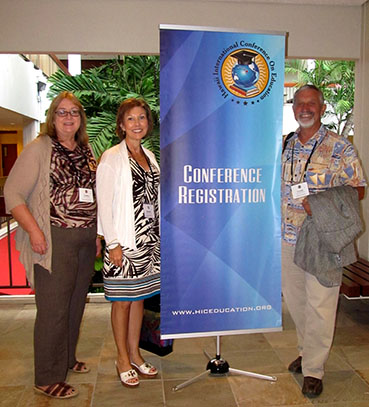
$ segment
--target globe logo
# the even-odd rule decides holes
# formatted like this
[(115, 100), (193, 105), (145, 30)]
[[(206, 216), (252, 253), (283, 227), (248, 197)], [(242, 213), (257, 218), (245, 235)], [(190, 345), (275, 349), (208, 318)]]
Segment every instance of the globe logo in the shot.
[(225, 58), (222, 64), (221, 71), (221, 80), (227, 90), (233, 95), (239, 98), (245, 99), (254, 98), (264, 91), (268, 83), (270, 77), (268, 64), (263, 56), (254, 50), (249, 48), (241, 48), (230, 52)]
[(254, 87), (254, 85), (259, 79), (260, 74), (257, 65), (253, 62), (247, 65), (241, 64), (235, 65), (232, 70), (232, 76), (234, 83), (242, 89), (248, 90)]

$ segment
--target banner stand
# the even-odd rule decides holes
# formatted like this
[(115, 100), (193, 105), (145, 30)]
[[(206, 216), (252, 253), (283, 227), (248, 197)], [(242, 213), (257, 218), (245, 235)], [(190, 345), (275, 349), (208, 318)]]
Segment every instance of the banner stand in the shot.
[(197, 27), (160, 25), (160, 70), (161, 230), (161, 339), (172, 339), (184, 337), (228, 335), (282, 330), (281, 299), (280, 195), (285, 39), (285, 33), (246, 33), (235, 30), (212, 27)]
[(208, 358), (209, 360), (205, 371), (198, 375), (172, 388), (173, 393), (174, 392), (186, 387), (199, 379), (203, 376), (209, 373), (209, 375), (214, 376), (223, 376), (232, 373), (236, 374), (255, 378), (272, 381), (277, 381), (277, 376), (269, 376), (241, 370), (232, 368), (230, 368), (228, 362), (222, 358), (220, 350), (221, 346), (221, 340), (220, 336), (217, 336), (216, 351), (216, 355), (212, 360), (210, 356), (205, 350), (204, 353)]

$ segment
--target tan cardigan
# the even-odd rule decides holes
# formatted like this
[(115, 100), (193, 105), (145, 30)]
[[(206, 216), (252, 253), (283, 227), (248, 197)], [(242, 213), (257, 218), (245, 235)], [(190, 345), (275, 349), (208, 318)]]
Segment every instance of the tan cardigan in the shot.
[(25, 147), (15, 163), (8, 177), (4, 187), (5, 200), (7, 212), (9, 212), (18, 205), (26, 204), (44, 234), (47, 243), (48, 249), (45, 255), (40, 255), (32, 250), (28, 234), (19, 226), (16, 235), (16, 248), (20, 253), (20, 261), (24, 265), (29, 283), (33, 288), (34, 282), (34, 264), (39, 264), (43, 267), (51, 272), (52, 247), (51, 242), (50, 215), (50, 167), (52, 146), (51, 139), (47, 136), (39, 136)]

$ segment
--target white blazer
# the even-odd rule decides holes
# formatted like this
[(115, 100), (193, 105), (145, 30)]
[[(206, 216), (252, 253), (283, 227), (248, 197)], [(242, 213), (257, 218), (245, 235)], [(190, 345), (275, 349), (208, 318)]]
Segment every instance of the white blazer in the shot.
[[(97, 169), (96, 187), (98, 212), (98, 233), (104, 237), (107, 246), (113, 247), (117, 244), (136, 250), (135, 235), (133, 197), (132, 187), (133, 183), (127, 148), (125, 140), (104, 152)], [(145, 148), (143, 148), (145, 153), (149, 158), (151, 163), (160, 171), (159, 166), (153, 153)]]

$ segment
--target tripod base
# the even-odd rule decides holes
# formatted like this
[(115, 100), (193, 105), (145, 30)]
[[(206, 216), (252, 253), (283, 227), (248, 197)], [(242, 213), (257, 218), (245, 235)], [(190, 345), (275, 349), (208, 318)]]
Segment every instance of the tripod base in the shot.
[(229, 366), (228, 362), (223, 359), (219, 356), (215, 358), (210, 360), (209, 361), (207, 365), (207, 371), (210, 370), (210, 374), (215, 375), (224, 375), (228, 373), (229, 371)]
[(172, 391), (177, 391), (187, 386), (196, 381), (206, 374), (213, 376), (224, 376), (230, 373), (251, 377), (266, 380), (273, 381), (273, 382), (278, 380), (275, 376), (268, 376), (236, 369), (230, 368), (228, 362), (220, 357), (220, 338), (221, 337), (217, 336), (217, 353), (215, 358), (211, 359), (208, 353), (204, 350), (204, 354), (208, 357), (209, 361), (206, 368), (206, 371), (172, 388)]
[(191, 384), (199, 379), (203, 376), (207, 374), (214, 376), (224, 376), (230, 373), (266, 380), (273, 381), (277, 381), (277, 378), (274, 376), (268, 376), (236, 369), (230, 368), (228, 362), (220, 357), (218, 354), (214, 359), (209, 360), (208, 365), (207, 363), (206, 371), (172, 388), (172, 391), (177, 391)]

